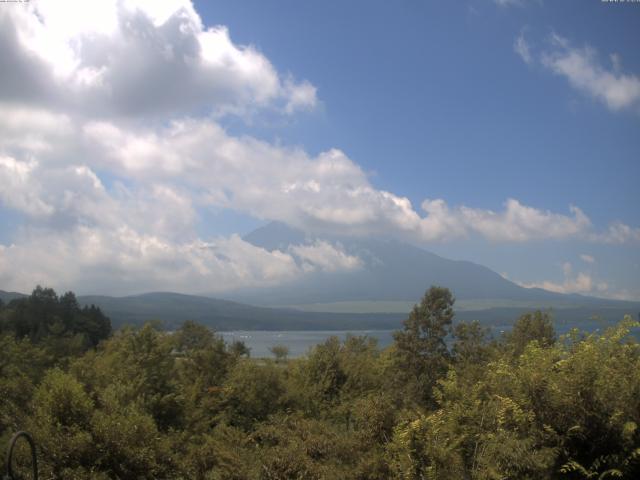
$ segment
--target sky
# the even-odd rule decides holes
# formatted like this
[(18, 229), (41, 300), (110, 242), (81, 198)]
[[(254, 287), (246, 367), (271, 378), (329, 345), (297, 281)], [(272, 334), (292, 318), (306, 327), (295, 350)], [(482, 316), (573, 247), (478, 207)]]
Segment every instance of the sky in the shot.
[[(328, 239), (335, 235), (394, 238), (445, 256), (483, 264), (516, 283), (564, 292), (640, 301), (640, 2), (519, 0), (306, 2), (149, 0), (32, 2), (0, 4), (0, 251), (0, 289), (29, 291), (37, 284), (84, 293), (124, 294), (160, 290), (221, 295), (236, 288), (279, 285), (318, 271), (348, 271), (363, 267), (363, 261)], [(241, 236), (273, 220), (313, 233), (311, 241), (270, 252), (246, 243)]]

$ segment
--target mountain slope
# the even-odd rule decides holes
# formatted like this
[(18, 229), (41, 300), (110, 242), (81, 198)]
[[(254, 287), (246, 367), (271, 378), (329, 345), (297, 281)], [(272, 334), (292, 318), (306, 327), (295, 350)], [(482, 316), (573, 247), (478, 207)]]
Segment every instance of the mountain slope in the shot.
[[(458, 300), (494, 301), (501, 305), (504, 301), (526, 303), (536, 302), (541, 307), (549, 306), (560, 307), (612, 303), (616, 302), (574, 295), (565, 295), (534, 288), (530, 289), (519, 286), (486, 267), (467, 261), (456, 261), (447, 259), (411, 245), (391, 240), (376, 240), (340, 237), (327, 239), (341, 245), (348, 254), (357, 256), (363, 260), (365, 267), (356, 271), (337, 273), (315, 273), (293, 283), (278, 287), (240, 290), (225, 296), (235, 300), (266, 305), (292, 305), (356, 301), (417, 301), (430, 285), (440, 285), (450, 288)], [(252, 232), (244, 237), (246, 241), (269, 250), (278, 249), (287, 251), (288, 246), (312, 241), (313, 237), (278, 223), (271, 223)]]

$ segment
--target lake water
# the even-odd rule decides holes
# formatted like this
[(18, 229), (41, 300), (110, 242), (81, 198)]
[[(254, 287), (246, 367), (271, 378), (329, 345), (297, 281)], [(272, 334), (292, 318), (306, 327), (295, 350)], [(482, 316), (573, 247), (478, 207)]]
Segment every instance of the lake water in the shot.
[[(350, 331), (240, 331), (218, 332), (228, 344), (234, 341), (242, 341), (250, 350), (251, 358), (274, 357), (269, 348), (278, 345), (283, 345), (289, 348), (289, 359), (306, 355), (312, 347), (323, 342), (331, 336), (336, 336), (343, 342), (348, 335), (361, 336), (367, 336), (377, 340), (379, 348), (387, 348), (393, 341), (393, 330), (354, 330)], [(584, 332), (597, 332), (603, 330), (607, 327), (614, 325), (614, 322), (605, 322), (594, 320), (575, 325), (570, 323), (555, 323), (554, 325), (557, 335), (564, 335), (572, 328), (577, 326)], [(502, 333), (511, 329), (511, 325), (493, 325), (488, 327), (490, 337), (499, 338)], [(640, 331), (632, 334), (640, 341)]]
[(342, 342), (349, 334), (357, 336), (366, 336), (377, 339), (379, 347), (384, 348), (390, 345), (393, 340), (393, 330), (368, 330), (366, 331), (242, 331), (218, 332), (226, 342), (241, 341), (250, 349), (252, 358), (273, 357), (269, 349), (276, 345), (283, 345), (289, 348), (289, 358), (299, 357), (308, 353), (311, 347), (323, 342), (331, 336), (337, 336)]

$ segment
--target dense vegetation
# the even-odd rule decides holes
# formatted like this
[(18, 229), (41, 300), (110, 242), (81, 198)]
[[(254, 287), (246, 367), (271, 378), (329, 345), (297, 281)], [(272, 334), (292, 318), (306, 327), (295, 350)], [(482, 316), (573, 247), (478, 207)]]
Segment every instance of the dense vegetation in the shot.
[(391, 347), (382, 351), (367, 337), (331, 338), (299, 359), (287, 360), (286, 348), (274, 348), (275, 360), (251, 359), (242, 344), (227, 345), (207, 328), (188, 321), (174, 334), (163, 333), (150, 323), (139, 329), (125, 328), (111, 334), (108, 319), (96, 308), (79, 309), (71, 292), (58, 298), (53, 291), (37, 288), (31, 297), (0, 306), (0, 438), (4, 443), (16, 429), (31, 430), (38, 444), (42, 479), (140, 479), (163, 478), (204, 479), (463, 479), (640, 478), (640, 346), (629, 331), (639, 326), (628, 318), (604, 333), (572, 333), (557, 339), (548, 314), (537, 312), (520, 317), (508, 335), (493, 340), (479, 323), (453, 323), (453, 297), (447, 289), (432, 287), (410, 314)]

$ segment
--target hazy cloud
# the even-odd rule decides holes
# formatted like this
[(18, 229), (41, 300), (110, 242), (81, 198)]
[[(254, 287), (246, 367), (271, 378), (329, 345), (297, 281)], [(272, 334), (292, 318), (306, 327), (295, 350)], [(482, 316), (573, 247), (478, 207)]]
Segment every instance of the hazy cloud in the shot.
[(591, 234), (590, 239), (595, 242), (602, 243), (613, 244), (640, 243), (640, 228), (635, 228), (618, 221), (611, 224), (605, 232)]
[(522, 59), (525, 63), (530, 64), (533, 62), (533, 59), (529, 44), (526, 40), (522, 32), (516, 39), (513, 46), (514, 50)]
[(586, 263), (591, 264), (595, 263), (595, 259), (593, 256), (586, 254), (581, 254), (580, 257), (582, 261)]

